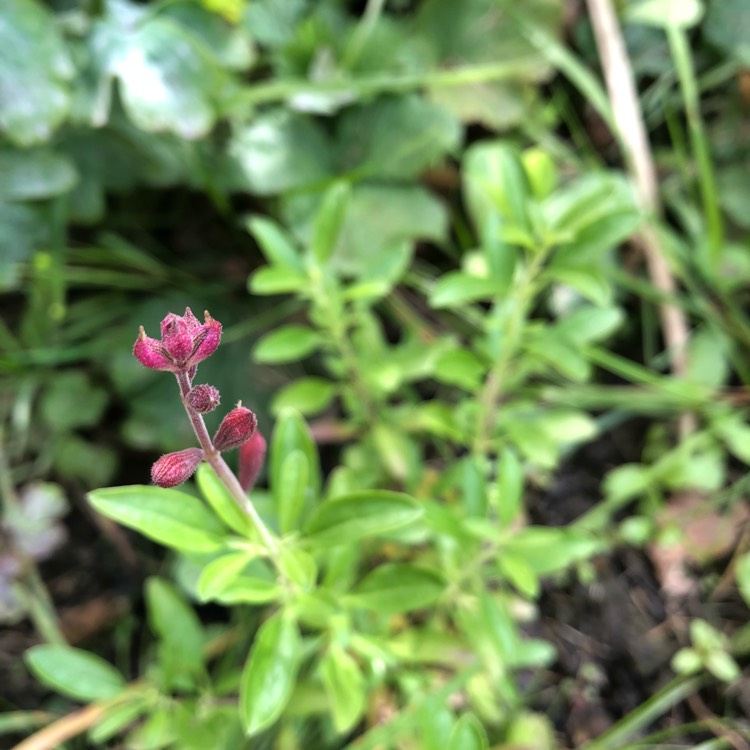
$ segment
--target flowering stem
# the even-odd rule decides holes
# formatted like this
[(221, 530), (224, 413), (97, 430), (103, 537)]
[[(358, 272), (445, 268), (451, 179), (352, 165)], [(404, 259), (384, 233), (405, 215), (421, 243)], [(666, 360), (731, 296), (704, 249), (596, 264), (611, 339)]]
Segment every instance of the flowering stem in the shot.
[(185, 399), (191, 388), (190, 379), (186, 372), (175, 372), (186, 411), (194, 430), (196, 436), (205, 454), (205, 460), (212, 468), (214, 472), (243, 512), (249, 517), (269, 552), (274, 556), (278, 554), (278, 543), (266, 526), (239, 483), (238, 479), (222, 457), (220, 452), (215, 449), (204, 422), (203, 415), (197, 412), (188, 405)]

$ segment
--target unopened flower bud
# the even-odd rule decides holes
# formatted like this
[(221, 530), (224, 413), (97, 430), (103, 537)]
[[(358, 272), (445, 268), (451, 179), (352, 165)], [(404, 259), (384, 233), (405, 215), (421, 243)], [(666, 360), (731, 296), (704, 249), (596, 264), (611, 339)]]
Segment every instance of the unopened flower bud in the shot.
[(241, 445), (239, 453), (239, 482), (245, 492), (253, 487), (263, 465), (266, 452), (266, 441), (262, 434), (256, 430), (252, 436)]
[(220, 404), (220, 394), (217, 388), (213, 386), (205, 384), (201, 384), (192, 388), (185, 397), (186, 403), (195, 411), (201, 413), (207, 413), (212, 411)]
[(250, 410), (242, 406), (238, 406), (227, 414), (221, 423), (213, 439), (214, 448), (219, 452), (237, 448), (252, 436), (257, 426), (257, 419), (255, 414)]
[(161, 487), (174, 487), (186, 481), (194, 472), (204, 456), (204, 451), (199, 448), (189, 448), (177, 452), (169, 453), (163, 456), (154, 463), (151, 470), (152, 482)]

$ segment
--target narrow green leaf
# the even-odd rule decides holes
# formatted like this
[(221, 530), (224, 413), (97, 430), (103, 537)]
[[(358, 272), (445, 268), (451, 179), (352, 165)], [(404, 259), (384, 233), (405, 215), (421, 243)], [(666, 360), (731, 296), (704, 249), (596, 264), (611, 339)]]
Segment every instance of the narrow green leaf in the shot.
[(422, 508), (408, 495), (396, 492), (371, 490), (373, 491), (361, 491), (330, 500), (318, 507), (307, 526), (306, 532), (311, 541), (318, 545), (341, 544), (355, 542), (363, 538), (376, 535), (399, 528), (413, 522), (422, 515)]
[(219, 479), (211, 467), (206, 463), (202, 463), (198, 468), (195, 476), (198, 487), (202, 495), (217, 516), (232, 530), (246, 537), (253, 536), (254, 528), (249, 518), (238, 505), (227, 489)]
[(305, 503), (310, 472), (309, 464), (306, 456), (301, 450), (295, 449), (284, 457), (281, 468), (279, 493), (277, 492), (279, 525), (282, 535), (297, 529)]
[(276, 329), (259, 340), (255, 346), (254, 357), (257, 362), (275, 364), (297, 361), (308, 356), (319, 348), (323, 343), (323, 338), (317, 331), (300, 325), (289, 325)]
[(298, 251), (289, 235), (275, 222), (267, 217), (259, 216), (253, 216), (247, 220), (246, 225), (248, 229), (254, 236), (258, 242), (269, 264), (273, 266), (287, 267), (303, 273), (304, 267), (301, 255)]
[(240, 694), (240, 708), (243, 724), (247, 735), (252, 736), (272, 725), (281, 715), (292, 693), (301, 657), (301, 639), (295, 621), (283, 612), (278, 612), (266, 621), (259, 629), (241, 677)]
[(515, 518), (521, 509), (523, 497), (523, 488), (524, 474), (523, 467), (516, 453), (512, 449), (506, 448), (501, 455), (498, 467), (498, 488), (499, 492), (498, 505), (498, 515), (501, 522), (505, 525), (509, 525)]
[(157, 577), (151, 577), (145, 583), (145, 593), (148, 617), (151, 629), (160, 639), (171, 641), (189, 656), (197, 656), (200, 661), (204, 637), (201, 623), (194, 610), (170, 583)]
[(197, 498), (177, 490), (138, 485), (107, 488), (93, 491), (87, 494), (89, 501), (97, 511), (140, 533), (162, 544), (184, 551), (210, 551), (221, 547), (225, 533), (220, 521)]
[(245, 550), (222, 555), (208, 563), (203, 569), (197, 583), (197, 592), (202, 602), (216, 598), (225, 591), (231, 588), (236, 580), (242, 573), (255, 555), (251, 551)]
[(483, 299), (489, 299), (499, 291), (498, 283), (492, 279), (479, 277), (456, 271), (447, 273), (437, 281), (430, 296), (430, 303), (432, 307), (439, 308), (456, 306)]
[(320, 465), (316, 446), (308, 426), (300, 413), (292, 409), (285, 409), (279, 415), (274, 428), (270, 447), (269, 470), (269, 478), (276, 508), (280, 508), (284, 502), (283, 490), (284, 482), (284, 463), (287, 456), (296, 450), (301, 451), (307, 460), (307, 466), (309, 473), (308, 485), (313, 499), (319, 494), (321, 485)]
[(738, 561), (735, 568), (735, 575), (738, 589), (747, 606), (750, 607), (750, 553), (745, 553)]
[(489, 744), (486, 733), (480, 722), (473, 714), (468, 713), (461, 716), (454, 727), (448, 742), (447, 750), (488, 750)]
[(126, 686), (125, 678), (112, 665), (90, 652), (64, 645), (45, 644), (31, 647), (26, 653), (24, 657), (30, 669), (39, 680), (59, 693), (81, 701), (90, 701), (113, 698)]
[(308, 281), (307, 276), (299, 271), (285, 267), (274, 266), (260, 268), (249, 278), (248, 287), (252, 293), (262, 295), (270, 295), (300, 291), (305, 287)]
[(362, 715), (365, 707), (365, 681), (361, 670), (354, 658), (340, 647), (334, 644), (325, 653), (321, 660), (321, 673), (328, 699), (330, 709), (333, 715), (334, 727), (338, 733), (343, 733), (349, 730), (355, 725)]
[(275, 601), (280, 598), (282, 591), (276, 582), (262, 578), (242, 574), (237, 576), (224, 586), (220, 592), (214, 594), (213, 599), (218, 602), (229, 605), (234, 604), (265, 604)]
[(355, 606), (371, 609), (383, 614), (394, 614), (422, 608), (434, 603), (442, 594), (445, 588), (445, 582), (437, 571), (408, 564), (392, 563), (379, 566), (367, 575), (353, 590), (348, 598)]
[(324, 266), (336, 248), (351, 194), (351, 188), (348, 182), (337, 182), (326, 191), (314, 222), (312, 245), (311, 244), (312, 256), (319, 265)]

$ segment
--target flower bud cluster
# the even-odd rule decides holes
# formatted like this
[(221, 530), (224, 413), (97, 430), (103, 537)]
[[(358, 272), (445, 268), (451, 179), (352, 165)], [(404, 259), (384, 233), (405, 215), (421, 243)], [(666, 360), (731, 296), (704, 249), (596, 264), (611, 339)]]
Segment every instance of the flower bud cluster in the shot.
[[(201, 415), (213, 411), (220, 404), (220, 392), (213, 386), (203, 383), (190, 388), (199, 363), (214, 353), (220, 342), (222, 326), (206, 312), (202, 325), (187, 307), (184, 316), (169, 313), (161, 323), (161, 340), (149, 338), (141, 325), (133, 351), (134, 355), (142, 365), (148, 368), (175, 373), (180, 384), (184, 402), (199, 434), (203, 433), (202, 443), (207, 443)], [(257, 431), (257, 416), (240, 403), (225, 416), (214, 435), (211, 447), (218, 453), (243, 446), (240, 458), (240, 483), (247, 489), (254, 483), (263, 463), (266, 447), (264, 438)], [(161, 487), (174, 487), (189, 479), (206, 455), (202, 448), (189, 448), (164, 455), (153, 464), (151, 472), (153, 483)]]

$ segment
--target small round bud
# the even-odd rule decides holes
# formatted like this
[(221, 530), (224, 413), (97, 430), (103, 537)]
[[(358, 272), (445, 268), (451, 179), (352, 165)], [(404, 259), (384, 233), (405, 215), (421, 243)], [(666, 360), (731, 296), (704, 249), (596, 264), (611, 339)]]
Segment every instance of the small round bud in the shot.
[(220, 404), (220, 394), (217, 388), (213, 386), (205, 384), (201, 384), (192, 388), (185, 397), (186, 403), (195, 411), (199, 413), (207, 413), (212, 411)]
[(199, 448), (190, 448), (164, 455), (153, 464), (151, 472), (152, 480), (155, 484), (161, 487), (174, 487), (186, 481), (194, 472), (204, 456), (204, 451)]
[(252, 436), (257, 426), (257, 416), (250, 410), (242, 406), (238, 406), (227, 414), (221, 423), (213, 439), (214, 448), (219, 452), (237, 448)]

